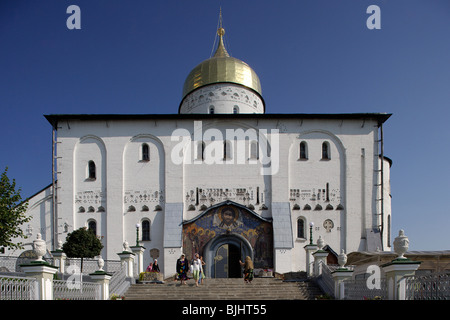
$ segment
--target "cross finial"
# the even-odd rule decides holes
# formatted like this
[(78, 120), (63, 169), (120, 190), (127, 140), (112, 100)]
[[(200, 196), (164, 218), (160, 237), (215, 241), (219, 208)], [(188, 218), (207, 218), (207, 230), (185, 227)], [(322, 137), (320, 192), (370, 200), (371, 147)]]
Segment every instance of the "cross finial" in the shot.
[(224, 44), (223, 39), (224, 33), (225, 35), (225, 30), (222, 25), (223, 20), (222, 17), (222, 10), (220, 6), (219, 19), (219, 24), (218, 26), (217, 33), (219, 37), (219, 42), (218, 46), (214, 55), (214, 57), (228, 57), (230, 56), (227, 51)]
[(225, 31), (223, 27), (222, 10), (220, 6), (219, 19), (219, 27), (217, 32), (220, 37), (224, 37), (223, 36), (225, 33)]

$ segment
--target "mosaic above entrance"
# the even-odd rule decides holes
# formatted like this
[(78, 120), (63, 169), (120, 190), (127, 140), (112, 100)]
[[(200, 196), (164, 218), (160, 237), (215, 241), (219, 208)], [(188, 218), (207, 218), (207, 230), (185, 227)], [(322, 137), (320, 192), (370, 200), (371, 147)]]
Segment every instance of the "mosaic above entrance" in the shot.
[(272, 223), (268, 220), (262, 218), (244, 207), (232, 204), (225, 204), (210, 209), (196, 219), (186, 222), (183, 227), (183, 251), (190, 260), (195, 253), (202, 255), (206, 255), (204, 249), (208, 242), (217, 237), (226, 235), (231, 236), (239, 236), (246, 239), (250, 245), (253, 252), (254, 264), (255, 268), (273, 268), (273, 232)]

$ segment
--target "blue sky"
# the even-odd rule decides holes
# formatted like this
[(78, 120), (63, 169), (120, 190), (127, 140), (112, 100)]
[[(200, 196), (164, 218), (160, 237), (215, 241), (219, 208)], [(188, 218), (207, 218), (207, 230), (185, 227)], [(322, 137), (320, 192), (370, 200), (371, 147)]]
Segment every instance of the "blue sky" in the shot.
[[(0, 171), (9, 166), (8, 174), (22, 189), (22, 196), (28, 197), (51, 183), (51, 126), (42, 115), (47, 114), (97, 113), (130, 114), (177, 113), (185, 78), (193, 67), (210, 57), (215, 38), (219, 9), (222, 5), (227, 48), (231, 55), (248, 63), (260, 77), (267, 113), (350, 113), (383, 112), (394, 114), (384, 125), (385, 155), (393, 160), (391, 176), (393, 223), (393, 239), (402, 228), (410, 239), (410, 250), (450, 250), (450, 207), (446, 201), (450, 195), (450, 131), (448, 123), (450, 115), (450, 0), (278, 0), (226, 0), (168, 0), (162, 1), (130, 0), (0, 0), (0, 9)], [(81, 8), (81, 30), (70, 30), (66, 27), (67, 7), (73, 4)], [(378, 5), (381, 11), (381, 30), (370, 30), (366, 27), (367, 9), (371, 5)]]

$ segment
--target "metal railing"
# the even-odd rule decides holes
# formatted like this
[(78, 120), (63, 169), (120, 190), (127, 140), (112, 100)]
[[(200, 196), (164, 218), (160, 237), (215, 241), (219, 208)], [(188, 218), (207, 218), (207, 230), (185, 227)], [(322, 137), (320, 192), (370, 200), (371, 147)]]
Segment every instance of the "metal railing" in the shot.
[[(69, 266), (76, 266), (77, 270), (81, 271), (83, 275), (87, 275), (95, 272), (99, 269), (98, 264), (98, 260), (96, 259), (84, 258), (83, 261), (83, 266), (82, 264), (83, 269), (81, 270), (81, 258), (67, 258), (65, 261), (65, 274), (70, 274), (69, 270), (70, 270)], [(109, 273), (113, 273), (121, 269), (121, 261), (117, 260), (104, 260), (104, 265), (103, 270)]]
[(60, 280), (53, 280), (53, 300), (100, 300), (100, 295), (101, 285), (96, 283), (88, 282), (81, 282), (79, 281), (75, 282)]
[(450, 273), (431, 273), (431, 274), (419, 276), (415, 275), (411, 276), (404, 276), (405, 284), (405, 300), (450, 300)]
[(19, 277), (11, 276), (5, 277), (0, 277), (0, 300), (38, 300), (38, 292), (37, 283), (36, 279), (32, 278)]
[(121, 262), (121, 266), (120, 270), (114, 272), (110, 280), (109, 287), (109, 294), (110, 296), (114, 294), (116, 295), (120, 295), (124, 294), (131, 284), (127, 279), (126, 268), (126, 264)]
[(319, 286), (324, 292), (332, 297), (334, 297), (335, 292), (334, 291), (334, 285), (335, 287), (333, 276), (332, 278), (331, 272), (332, 272), (327, 264), (322, 262), (323, 261), (319, 261), (319, 266), (320, 274), (316, 279), (316, 281)]
[(367, 279), (362, 279), (348, 280), (344, 281), (344, 295), (346, 300), (369, 300), (376, 299), (387, 300), (388, 298), (387, 287), (385, 278), (381, 278), (379, 281), (379, 288), (372, 286), (367, 285)]

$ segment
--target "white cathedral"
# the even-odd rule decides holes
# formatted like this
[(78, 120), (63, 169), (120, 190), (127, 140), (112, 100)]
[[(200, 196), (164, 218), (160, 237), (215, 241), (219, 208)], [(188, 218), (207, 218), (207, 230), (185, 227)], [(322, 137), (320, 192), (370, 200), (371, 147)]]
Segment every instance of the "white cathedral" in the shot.
[(248, 64), (229, 55), (223, 42), (224, 28), (218, 28), (219, 42), (214, 56), (200, 63), (190, 72), (185, 81), (178, 114), (60, 114), (44, 115), (53, 128), (53, 163), (55, 175), (53, 183), (30, 198), (28, 213), (33, 219), (23, 228), (29, 237), (23, 250), (7, 253), (16, 256), (30, 249), (37, 233), (41, 233), (49, 250), (55, 250), (59, 242), (64, 242), (68, 233), (81, 227), (92, 229), (103, 243), (102, 257), (106, 260), (116, 260), (125, 240), (133, 246), (137, 239), (144, 248), (144, 267), (157, 258), (161, 269), (167, 277), (175, 274), (176, 261), (183, 252), (189, 259), (198, 252), (206, 262), (207, 277), (240, 277), (239, 261), (251, 255), (256, 268), (269, 269), (279, 273), (305, 270), (307, 260), (305, 246), (321, 237), (330, 253), (361, 251), (390, 250), (391, 201), (389, 176), (391, 160), (383, 155), (383, 124), (391, 115), (383, 113), (329, 114), (288, 114), (266, 113), (266, 108), (276, 110), (276, 106), (265, 106), (258, 76)]

